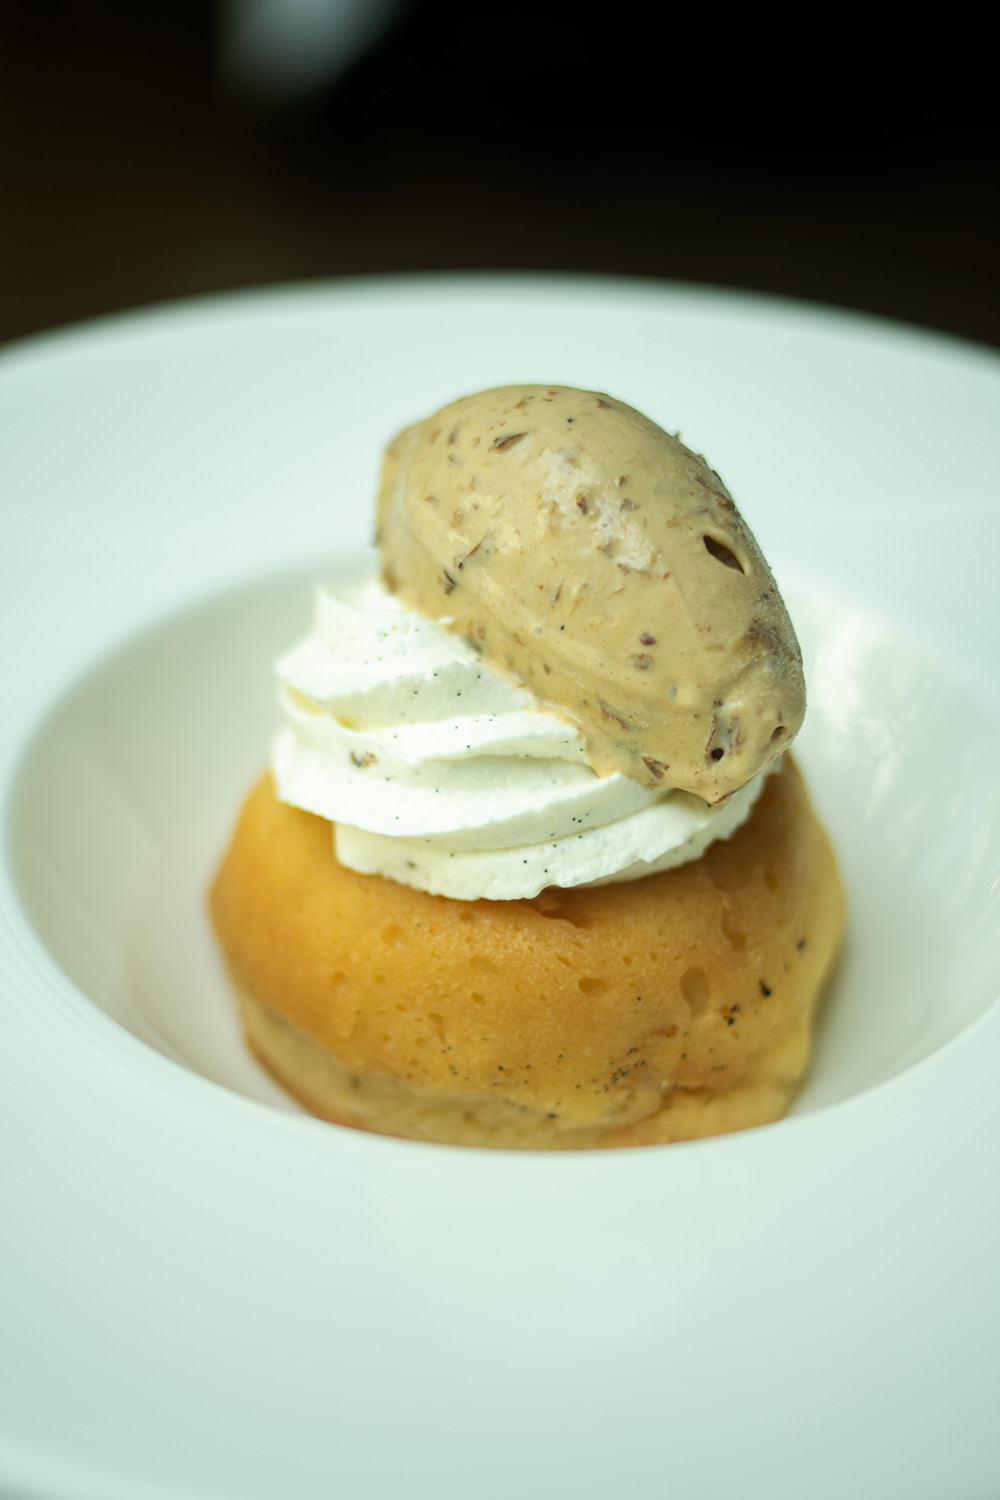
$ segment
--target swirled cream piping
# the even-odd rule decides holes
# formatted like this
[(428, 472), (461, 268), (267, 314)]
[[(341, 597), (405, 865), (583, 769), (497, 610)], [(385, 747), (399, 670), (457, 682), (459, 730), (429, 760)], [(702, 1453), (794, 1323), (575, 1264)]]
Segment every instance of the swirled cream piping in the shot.
[(404, 610), (385, 590), (371, 584), (338, 595), (318, 589), (313, 633), (276, 664), (286, 722), (274, 745), (272, 764), (279, 798), (332, 821), (338, 860), (349, 868), (457, 899), (534, 897), (542, 888), (630, 880), (698, 858), (712, 840), (728, 837), (745, 821), (760, 790), (759, 776), (718, 809), (687, 792), (650, 790), (621, 774), (599, 776), (588, 763), (584, 738), (572, 724), (542, 708), (530, 693), (487, 667), (467, 643), (417, 614)]

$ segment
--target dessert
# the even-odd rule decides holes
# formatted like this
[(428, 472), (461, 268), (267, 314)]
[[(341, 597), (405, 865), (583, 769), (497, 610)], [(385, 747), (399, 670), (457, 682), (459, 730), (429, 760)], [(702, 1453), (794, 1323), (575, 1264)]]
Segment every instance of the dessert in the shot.
[(466, 397), (399, 435), (387, 452), (377, 510), (383, 587), (318, 595), (314, 633), (277, 665), (286, 720), (265, 778), (250, 796), (212, 890), (212, 918), (238, 988), (249, 1045), (275, 1076), (312, 1111), (341, 1124), (453, 1144), (560, 1149), (650, 1144), (719, 1133), (779, 1118), (807, 1065), (811, 1016), (843, 927), (843, 899), (834, 859), (787, 749), (805, 712), (802, 666), (794, 633), (764, 558), (717, 474), (653, 422), (608, 395), (559, 387), (519, 385)]

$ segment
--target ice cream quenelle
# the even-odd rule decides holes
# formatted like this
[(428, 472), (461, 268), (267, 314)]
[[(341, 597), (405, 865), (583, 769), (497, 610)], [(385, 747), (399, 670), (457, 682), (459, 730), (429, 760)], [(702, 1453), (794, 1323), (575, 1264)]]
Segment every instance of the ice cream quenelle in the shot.
[(268, 774), (248, 800), (212, 891), (212, 917), (237, 985), (249, 1043), (271, 1072), (312, 1111), (340, 1124), (452, 1144), (561, 1149), (652, 1144), (714, 1134), (776, 1119), (786, 1109), (807, 1064), (811, 1015), (843, 928), (843, 898), (832, 852), (786, 750), (805, 712), (801, 661), (794, 633), (765, 560), (717, 474), (653, 422), (610, 396), (556, 386), (513, 386), (464, 398), (403, 432), (388, 448), (377, 506), (382, 584), (317, 593), (313, 632), (277, 664), (284, 719)]
[(801, 726), (805, 705), (801, 658), (794, 632), (765, 559), (718, 475), (702, 459), (642, 414), (606, 395), (562, 387), (512, 386), (468, 396), (401, 433), (389, 447), (377, 506), (384, 579), (405, 603), (470, 640), (492, 665), (510, 672), (542, 701), (556, 705), (584, 730), (591, 764), (599, 772), (617, 771), (652, 789), (667, 783), (717, 802), (742, 786), (784, 749)]

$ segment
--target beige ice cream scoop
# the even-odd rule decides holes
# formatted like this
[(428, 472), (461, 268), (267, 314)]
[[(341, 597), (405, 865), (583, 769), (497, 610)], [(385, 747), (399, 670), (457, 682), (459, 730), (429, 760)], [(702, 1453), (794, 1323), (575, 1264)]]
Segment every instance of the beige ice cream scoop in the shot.
[(801, 725), (805, 703), (801, 658), (795, 634), (766, 561), (718, 475), (697, 455), (642, 414), (610, 396), (566, 387), (526, 385), (499, 388), (463, 398), (401, 433), (387, 450), (378, 505), (378, 534), (384, 579), (407, 606), (467, 637), (489, 664), (508, 673), (581, 726), (595, 770), (621, 772), (651, 788), (680, 787), (716, 804), (743, 785), (785, 749)]

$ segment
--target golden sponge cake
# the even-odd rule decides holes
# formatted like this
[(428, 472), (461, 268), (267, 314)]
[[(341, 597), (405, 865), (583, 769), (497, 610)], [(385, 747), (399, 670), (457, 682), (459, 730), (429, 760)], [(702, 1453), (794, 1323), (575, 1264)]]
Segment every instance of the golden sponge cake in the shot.
[(238, 988), (249, 1042), (270, 1073), (312, 1112), (336, 1123), (394, 1135), (459, 1145), (546, 1149), (598, 1148), (662, 1143), (718, 1134), (775, 1120), (785, 1111), (807, 1065), (811, 1016), (842, 931), (844, 903), (834, 857), (790, 757), (769, 779), (752, 815), (730, 839), (714, 843), (700, 859), (638, 881), (583, 889), (550, 889), (527, 901), (455, 901), (344, 868), (336, 861), (329, 822), (278, 801), (267, 776), (248, 799), (211, 894), (212, 918)]

